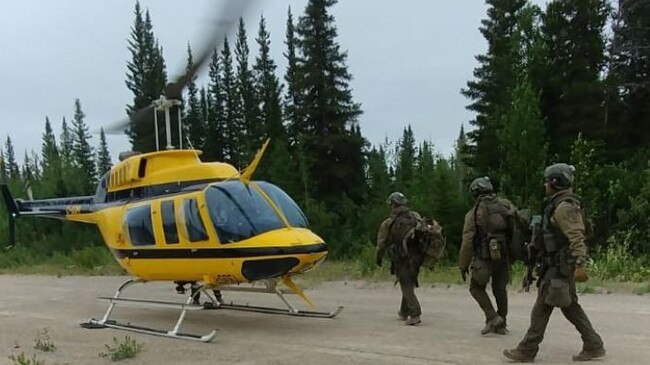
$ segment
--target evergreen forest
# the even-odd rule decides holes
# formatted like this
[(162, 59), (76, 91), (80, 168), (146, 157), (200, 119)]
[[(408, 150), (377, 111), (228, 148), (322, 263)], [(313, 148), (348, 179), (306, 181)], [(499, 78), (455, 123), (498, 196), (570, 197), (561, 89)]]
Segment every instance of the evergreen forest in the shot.
[[(336, 21), (331, 12), (338, 0), (309, 0), (303, 12), (288, 8), (284, 44), (273, 44), (263, 15), (256, 24), (239, 23), (234, 39), (225, 38), (209, 60), (207, 84), (189, 83), (183, 99), (184, 132), (193, 147), (204, 151), (204, 161), (224, 161), (243, 169), (267, 137), (272, 142), (255, 177), (275, 183), (291, 195), (304, 210), (314, 230), (329, 244), (331, 258), (354, 259), (372, 252), (377, 228), (388, 213), (386, 198), (392, 191), (401, 191), (408, 197), (410, 206), (424, 216), (435, 218), (445, 229), (450, 261), (456, 258), (465, 214), (473, 204), (467, 185), (474, 177), (489, 176), (499, 192), (520, 207), (539, 212), (543, 202), (543, 169), (552, 162), (566, 162), (576, 166), (575, 190), (582, 198), (595, 228), (592, 256), (615, 251), (627, 259), (648, 263), (650, 248), (650, 0), (551, 0), (543, 9), (525, 0), (486, 0), (487, 12), (479, 27), (488, 47), (485, 53), (476, 55), (478, 65), (462, 90), (474, 119), (463, 121), (432, 121), (436, 123), (461, 123), (453, 154), (442, 155), (430, 141), (417, 139), (410, 125), (393, 125), (402, 131), (401, 138), (373, 145), (362, 134), (359, 122), (364, 107), (354, 99), (347, 64), (348, 51), (339, 46)], [(98, 139), (89, 133), (81, 100), (71, 101), (72, 117), (45, 118), (41, 147), (19, 157), (9, 135), (3, 143), (4, 165), (14, 196), (26, 198), (30, 190), (36, 199), (94, 194), (96, 181), (115, 162), (109, 154), (103, 130)], [(150, 13), (136, 2), (128, 47), (132, 58), (126, 61), (126, 86), (134, 95), (125, 112), (132, 113), (158, 98), (168, 80), (162, 45), (158, 43)], [(96, 228), (61, 221), (21, 220), (17, 221), (17, 244), (51, 256), (103, 244)], [(134, 150), (145, 152), (155, 150), (153, 125), (133, 125), (127, 132)], [(282, 47), (287, 67), (279, 70), (270, 54), (273, 47)], [(0, 209), (0, 243), (9, 235), (6, 207)], [(187, 51), (187, 68), (193, 66), (193, 48), (188, 44)], [(53, 134), (53, 122), (60, 123), (60, 135)], [(249, 44), (248, 33), (256, 34), (255, 43)]]

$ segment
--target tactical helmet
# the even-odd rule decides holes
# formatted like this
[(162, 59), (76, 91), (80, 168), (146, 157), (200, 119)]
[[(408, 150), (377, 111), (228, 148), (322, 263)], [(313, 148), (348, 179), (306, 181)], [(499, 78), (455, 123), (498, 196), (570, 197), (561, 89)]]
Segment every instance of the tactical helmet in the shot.
[(552, 165), (551, 165), (546, 168), (544, 174), (545, 181), (549, 183), (553, 188), (560, 190), (569, 188), (572, 184), (574, 177), (575, 168), (573, 165), (569, 165), (565, 163), (557, 163)]
[(408, 201), (406, 197), (400, 192), (393, 192), (388, 196), (387, 200), (387, 204), (404, 205), (406, 205)]
[(469, 190), (472, 195), (476, 197), (483, 194), (487, 194), (492, 193), (493, 189), (492, 183), (490, 181), (489, 177), (480, 177), (475, 179), (474, 179), (470, 185)]

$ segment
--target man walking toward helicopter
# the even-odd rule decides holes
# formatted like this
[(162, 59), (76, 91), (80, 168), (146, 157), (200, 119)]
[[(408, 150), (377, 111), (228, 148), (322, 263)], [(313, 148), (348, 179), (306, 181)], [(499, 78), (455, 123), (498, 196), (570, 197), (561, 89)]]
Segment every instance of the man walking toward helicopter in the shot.
[(421, 308), (414, 289), (418, 286), (417, 278), (419, 271), (419, 263), (423, 262), (420, 257), (416, 257), (418, 253), (402, 249), (405, 238), (421, 219), (420, 215), (406, 206), (408, 200), (401, 192), (395, 192), (389, 195), (387, 202), (390, 207), (390, 217), (383, 221), (378, 230), (376, 250), (376, 262), (378, 266), (382, 266), (383, 256), (387, 255), (391, 262), (391, 273), (397, 277), (402, 293), (401, 305), (398, 314), (399, 319), (405, 321), (405, 324), (413, 326), (421, 324)]

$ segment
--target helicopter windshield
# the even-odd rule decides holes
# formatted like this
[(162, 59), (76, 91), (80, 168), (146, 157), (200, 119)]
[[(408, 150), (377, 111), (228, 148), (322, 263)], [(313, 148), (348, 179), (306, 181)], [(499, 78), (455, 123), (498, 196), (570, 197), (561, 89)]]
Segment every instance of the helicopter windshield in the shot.
[(267, 182), (261, 181), (255, 181), (254, 184), (261, 188), (273, 201), (283, 213), (292, 227), (301, 227), (306, 228), (308, 225), (308, 220), (300, 208), (291, 197), (277, 186)]
[(212, 221), (219, 237), (220, 242), (225, 244), (240, 241), (271, 230), (284, 228), (285, 225), (266, 200), (257, 190), (238, 181), (228, 181), (214, 184), (208, 188), (205, 195), (208, 210)]

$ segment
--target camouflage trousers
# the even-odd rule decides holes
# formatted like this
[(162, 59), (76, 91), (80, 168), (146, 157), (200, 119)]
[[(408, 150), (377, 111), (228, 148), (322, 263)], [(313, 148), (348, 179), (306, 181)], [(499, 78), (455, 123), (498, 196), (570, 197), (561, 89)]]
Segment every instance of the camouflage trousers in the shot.
[(483, 260), (481, 264), (484, 265), (484, 269), (488, 271), (491, 282), (491, 287), (495, 300), (497, 309), (496, 311), (486, 291), (487, 282), (483, 283), (478, 281), (473, 276), (470, 282), (470, 293), (479, 305), (485, 315), (486, 323), (498, 315), (502, 317), (505, 322), (508, 312), (508, 299), (506, 287), (510, 280), (510, 266), (507, 262), (499, 263), (495, 263)]
[(402, 298), (399, 311), (402, 316), (421, 316), (421, 308), (417, 297), (415, 294), (415, 290), (417, 283), (418, 270), (414, 270), (408, 265), (400, 265), (399, 263), (395, 263), (394, 268), (394, 272), (398, 280), (402, 294)]
[[(545, 303), (545, 299), (548, 293), (548, 288), (550, 284), (550, 280), (548, 279), (541, 282), (538, 292), (537, 298), (532, 310), (530, 326), (522, 340), (517, 347), (521, 352), (534, 357), (537, 353), (539, 349), (539, 344), (542, 342), (549, 319), (554, 307)], [(570, 306), (561, 309), (562, 313), (568, 321), (572, 323), (580, 334), (583, 342), (583, 350), (590, 351), (599, 349), (603, 347), (603, 342), (600, 336), (594, 329), (588, 317), (578, 302), (575, 283), (572, 276), (568, 280), (572, 302)]]

